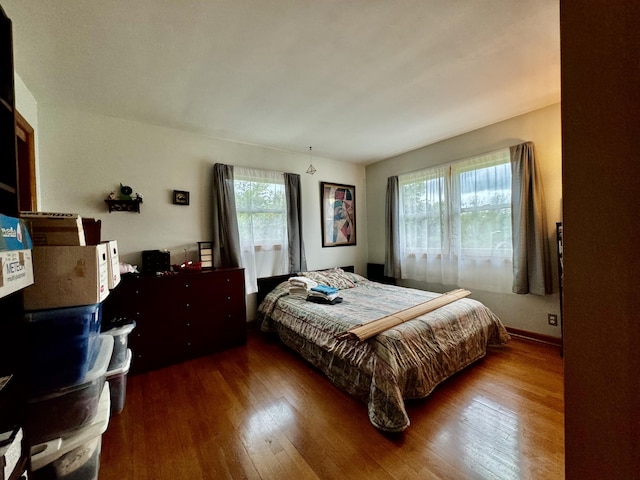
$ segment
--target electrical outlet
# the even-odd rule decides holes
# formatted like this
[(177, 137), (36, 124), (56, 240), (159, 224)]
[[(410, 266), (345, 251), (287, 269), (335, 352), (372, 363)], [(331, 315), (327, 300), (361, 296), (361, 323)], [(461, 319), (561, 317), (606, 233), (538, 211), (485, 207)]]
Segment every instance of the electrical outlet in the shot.
[(553, 326), (557, 326), (558, 324), (558, 316), (555, 314), (550, 314), (552, 313), (548, 314), (548, 324)]

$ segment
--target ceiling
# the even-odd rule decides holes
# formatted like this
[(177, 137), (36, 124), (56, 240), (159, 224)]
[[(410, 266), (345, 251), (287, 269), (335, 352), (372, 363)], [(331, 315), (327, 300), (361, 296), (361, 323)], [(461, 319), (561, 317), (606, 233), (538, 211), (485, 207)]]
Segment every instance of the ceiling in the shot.
[(0, 0), (1, 5), (13, 22), (15, 69), (40, 104), (55, 104), (95, 113), (190, 131), (212, 137), (307, 154), (311, 145), (314, 156), (367, 164), (455, 136), (560, 101), (559, 0), (213, 0)]

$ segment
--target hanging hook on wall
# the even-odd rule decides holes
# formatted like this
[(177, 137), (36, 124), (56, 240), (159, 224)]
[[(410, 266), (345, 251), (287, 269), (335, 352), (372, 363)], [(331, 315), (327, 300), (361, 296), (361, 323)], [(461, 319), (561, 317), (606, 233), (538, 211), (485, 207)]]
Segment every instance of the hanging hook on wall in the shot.
[(312, 148), (310, 145), (309, 150), (309, 166), (307, 170), (306, 169), (306, 173), (312, 175), (317, 171), (315, 167), (313, 165), (311, 160), (312, 154)]

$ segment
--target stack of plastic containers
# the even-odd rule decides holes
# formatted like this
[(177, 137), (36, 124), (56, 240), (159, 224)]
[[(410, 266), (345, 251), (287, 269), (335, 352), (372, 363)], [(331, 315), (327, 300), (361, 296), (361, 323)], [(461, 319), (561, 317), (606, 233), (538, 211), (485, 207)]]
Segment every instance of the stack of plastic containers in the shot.
[[(33, 478), (44, 480), (90, 480), (97, 479), (99, 462), (100, 438), (107, 425), (99, 419), (100, 406), (110, 411), (110, 398), (109, 389), (105, 387), (107, 370), (112, 356), (114, 340), (112, 336), (100, 334), (102, 304), (24, 312), (24, 322), (27, 342), (26, 377), (28, 388), (28, 398), (25, 430), (31, 449)], [(73, 460), (72, 465), (62, 457)]]

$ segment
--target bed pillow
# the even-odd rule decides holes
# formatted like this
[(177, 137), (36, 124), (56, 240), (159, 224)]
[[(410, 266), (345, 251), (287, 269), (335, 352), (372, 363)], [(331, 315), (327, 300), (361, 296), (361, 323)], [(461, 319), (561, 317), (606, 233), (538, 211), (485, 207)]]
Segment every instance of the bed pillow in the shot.
[(304, 276), (322, 284), (340, 289), (346, 289), (355, 287), (356, 285), (346, 274), (343, 270), (339, 268), (334, 269), (309, 272), (303, 272)]
[(363, 282), (368, 280), (364, 277), (358, 274), (351, 272), (344, 272), (344, 274), (342, 274), (357, 286), (357, 284)]

